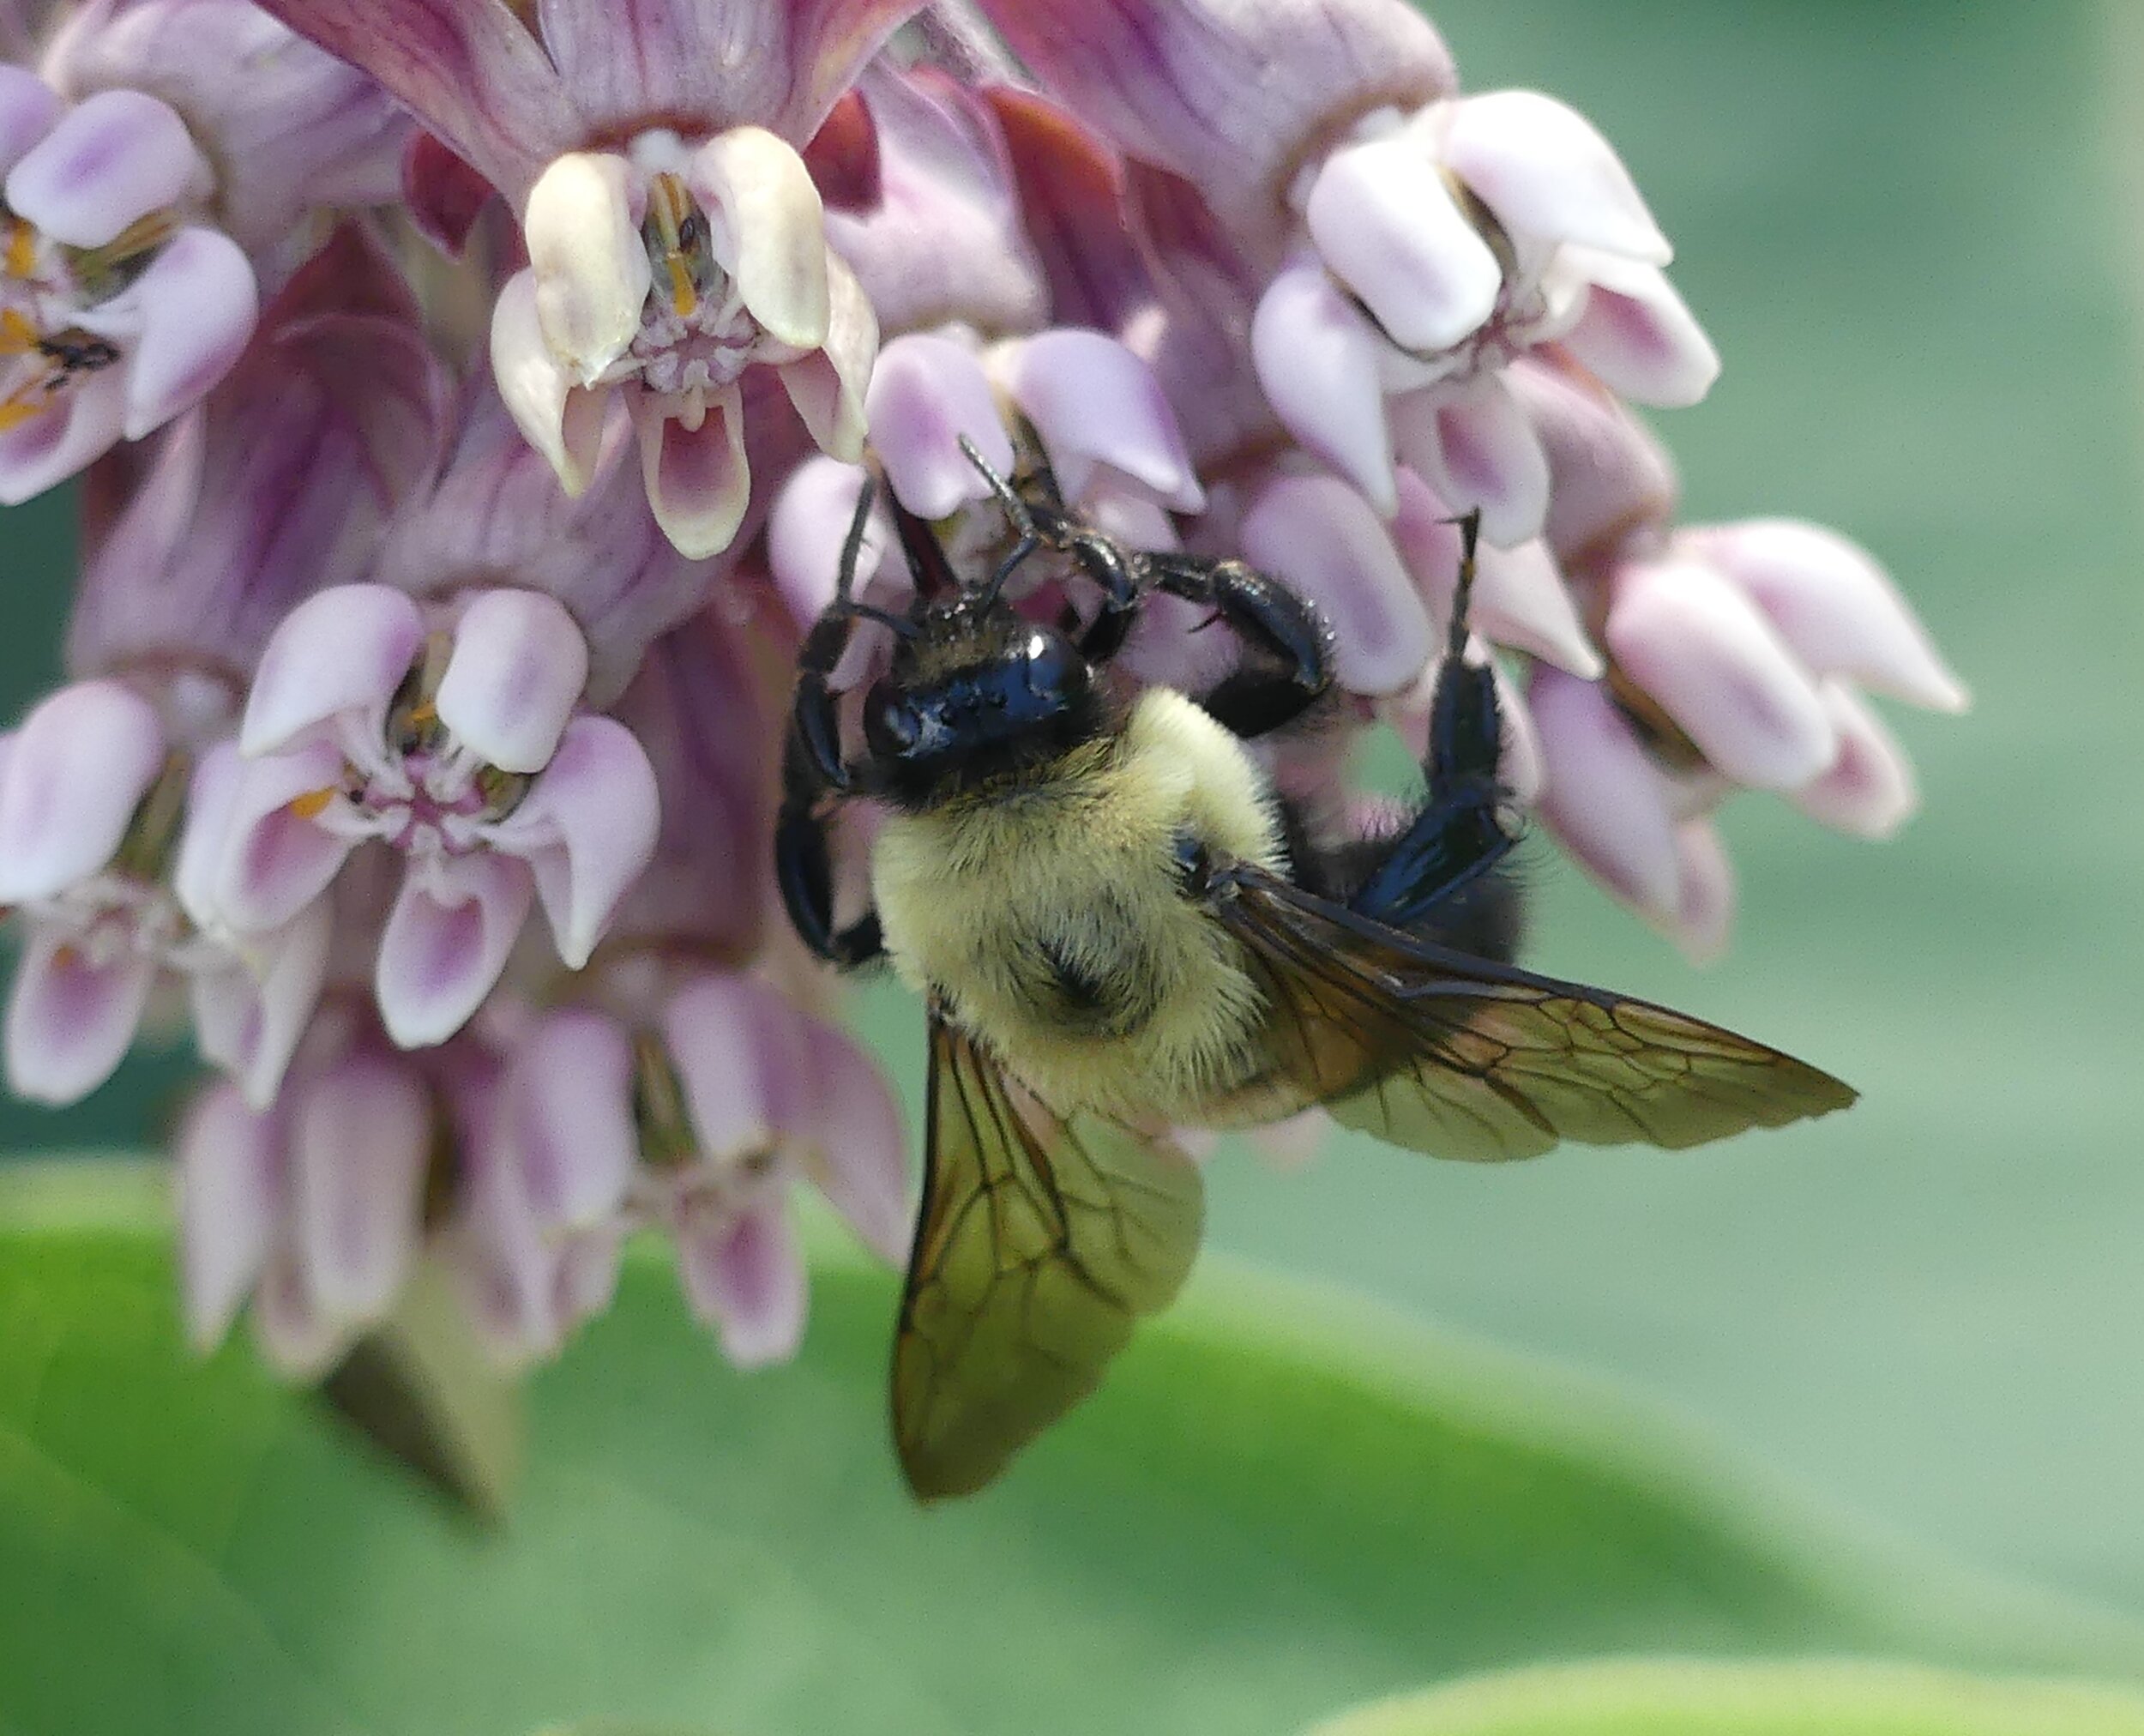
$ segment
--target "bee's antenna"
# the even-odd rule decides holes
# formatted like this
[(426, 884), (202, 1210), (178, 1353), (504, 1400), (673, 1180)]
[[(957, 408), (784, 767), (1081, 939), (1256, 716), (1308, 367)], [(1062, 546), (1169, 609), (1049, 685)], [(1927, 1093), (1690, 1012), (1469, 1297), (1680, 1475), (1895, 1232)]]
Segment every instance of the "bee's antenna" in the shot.
[(858, 494), (853, 515), (842, 546), (837, 581), (836, 601), (848, 605), (852, 597), (861, 546), (876, 492), (876, 481), (867, 472)]
[(1448, 521), (1459, 526), (1461, 540), (1460, 558), (1448, 632), (1448, 651), (1454, 658), (1463, 654), (1468, 633), (1467, 618), (1472, 587), (1476, 574), (1476, 557), (1481, 517), (1479, 508)]
[(1011, 574), (1038, 549), (1042, 540), (1030, 509), (1005, 478), (995, 471), (967, 434), (959, 436), (959, 447), (990, 486), (1002, 507), (1012, 528), (1018, 533), (1018, 539), (979, 594), (979, 601), (986, 606), (994, 602)]

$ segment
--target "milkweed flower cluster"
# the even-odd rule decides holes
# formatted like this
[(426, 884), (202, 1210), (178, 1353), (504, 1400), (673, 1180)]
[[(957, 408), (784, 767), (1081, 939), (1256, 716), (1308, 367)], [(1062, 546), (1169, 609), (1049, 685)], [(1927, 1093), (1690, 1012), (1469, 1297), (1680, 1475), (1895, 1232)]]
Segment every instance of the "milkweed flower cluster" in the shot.
[[(1380, 720), (1419, 741), (1457, 572), (1456, 515), (1479, 511), (1485, 537), (1470, 655), (1494, 660), (1511, 722), (1513, 789), (1611, 892), (1698, 953), (1725, 940), (1732, 890), (1711, 814), (1737, 787), (1776, 791), (1826, 825), (1880, 837), (1912, 809), (1911, 769), (1864, 695), (1955, 710), (1965, 695), (1881, 570), (1844, 538), (1789, 520), (1682, 526), (1667, 456), (1629, 407), (1695, 402), (1720, 363), (1667, 276), (1671, 245), (1611, 145), (1549, 95), (1463, 90), (1435, 29), (1403, 0), (83, 0), (0, 23), (0, 502), (81, 479), (85, 549), (60, 688), (0, 739), (0, 889), (21, 943), (3, 1040), (10, 1088), (55, 1105), (96, 1090), (143, 1030), (184, 1020), (208, 1070), (178, 1132), (187, 1318), (207, 1346), (244, 1311), (280, 1366), (317, 1372), (387, 1313), (417, 1261), (443, 1262), (485, 1337), (511, 1360), (547, 1356), (607, 1299), (629, 1233), (668, 1233), (688, 1302), (740, 1365), (790, 1354), (806, 1308), (790, 1200), (808, 1182), (890, 1260), (908, 1235), (902, 1128), (891, 1095), (779, 913), (769, 841), (795, 649), (833, 594), (843, 541), (870, 470), (962, 561), (1002, 552), (1008, 528), (964, 443), (1002, 472), (1042, 461), (1079, 513), (1137, 546), (1240, 553), (1315, 599), (1334, 624), (1341, 718), (1274, 774), (1329, 783), (1352, 732)], [(1199, 685), (1232, 650), (1190, 605), (1155, 598), (1118, 663), (1132, 679)], [(858, 552), (860, 594), (898, 608), (912, 583), (882, 499)], [(862, 634), (834, 678), (853, 688), (886, 648)], [(1044, 572), (1033, 607), (1095, 606)]]

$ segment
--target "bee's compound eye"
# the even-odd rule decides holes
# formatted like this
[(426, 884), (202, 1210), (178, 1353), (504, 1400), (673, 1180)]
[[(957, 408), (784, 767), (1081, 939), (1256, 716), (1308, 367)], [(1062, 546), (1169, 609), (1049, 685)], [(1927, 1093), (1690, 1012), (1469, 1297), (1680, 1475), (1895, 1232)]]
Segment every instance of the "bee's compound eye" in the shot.
[(1047, 628), (1037, 627), (1031, 634), (1023, 652), (1022, 670), (1027, 687), (1039, 698), (1058, 699), (1084, 690), (1091, 674), (1086, 662), (1063, 636)]
[(872, 755), (881, 757), (900, 757), (913, 750), (922, 732), (920, 714), (907, 695), (882, 680), (874, 684), (867, 696), (864, 716), (866, 744)]

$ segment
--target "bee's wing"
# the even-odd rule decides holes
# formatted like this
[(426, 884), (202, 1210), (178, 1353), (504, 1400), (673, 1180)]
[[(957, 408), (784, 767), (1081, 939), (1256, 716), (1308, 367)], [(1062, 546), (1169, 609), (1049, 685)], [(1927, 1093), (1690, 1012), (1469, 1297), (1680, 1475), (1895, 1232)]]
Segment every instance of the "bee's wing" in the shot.
[(991, 1481), (1020, 1448), (1091, 1392), (1139, 1317), (1164, 1307), (1181, 1287), (1195, 1256), (1202, 1221), (1202, 1184), (1193, 1163), (1168, 1142), (1085, 1112), (1061, 1118), (933, 1008), (924, 1195), (894, 1351), (891, 1402), (897, 1446), (911, 1488), (925, 1498), (972, 1492)]
[(1242, 944), (1269, 1008), (1268, 1068), (1343, 1123), (1404, 1147), (1441, 1157), (1488, 1160), (1536, 1156), (1559, 1142), (1687, 1148), (1756, 1126), (1780, 1126), (1852, 1104), (1858, 1094), (1834, 1077), (1784, 1053), (1683, 1013), (1603, 990), (1551, 979), (1424, 942), (1311, 895), (1253, 865), (1236, 865), (1214, 876), (1213, 912)]

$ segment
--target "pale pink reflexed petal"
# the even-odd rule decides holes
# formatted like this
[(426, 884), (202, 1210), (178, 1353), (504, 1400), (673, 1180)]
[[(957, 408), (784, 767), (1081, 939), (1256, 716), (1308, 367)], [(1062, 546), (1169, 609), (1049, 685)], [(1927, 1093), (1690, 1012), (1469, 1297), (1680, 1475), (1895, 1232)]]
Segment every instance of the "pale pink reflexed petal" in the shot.
[[(1011, 474), (1014, 452), (983, 365), (967, 347), (936, 335), (912, 334), (891, 341), (880, 353), (865, 400), (869, 438), (882, 465), (888, 485), (907, 510), (928, 521), (944, 518), (963, 505), (989, 497), (989, 485), (958, 445), (964, 434), (1000, 475)], [(836, 550), (848, 524), (845, 518), (835, 533)]]
[(495, 304), (490, 334), (491, 370), (502, 399), (523, 437), (549, 462), (567, 494), (576, 498), (587, 490), (598, 461), (605, 410), (613, 394), (611, 387), (582, 388), (553, 355), (539, 323), (536, 278), (533, 271), (523, 269), (508, 280)]
[(1960, 712), (1971, 699), (1885, 571), (1858, 546), (1823, 527), (1793, 520), (1753, 520), (1687, 533), (1677, 544), (1724, 572), (1750, 595), (1793, 652), (1817, 674), (1850, 677), (1872, 690), (1939, 711)]
[(792, 1358), (802, 1341), (808, 1301), (806, 1271), (786, 1211), (779, 1202), (768, 1202), (736, 1213), (689, 1212), (678, 1236), (681, 1281), (695, 1316), (716, 1328), (725, 1355), (738, 1368), (750, 1369), (779, 1364)]
[(339, 749), (321, 741), (246, 764), (230, 810), (227, 829), (209, 884), (208, 907), (218, 922), (249, 932), (280, 929), (329, 886), (354, 844), (350, 836), (317, 823), (322, 793), (339, 790), (345, 769)]
[(0, 433), (0, 505), (19, 505), (70, 477), (107, 451), (121, 437), (126, 419), (127, 392), (124, 368), (114, 367), (97, 373), (62, 396), (55, 405), (14, 428)]
[(719, 133), (694, 152), (684, 178), (708, 215), (715, 257), (729, 269), (746, 310), (774, 339), (799, 349), (812, 350), (827, 341), (834, 310), (822, 202), (802, 159), (793, 148), (762, 127), (745, 125)]
[(526, 864), (488, 852), (413, 862), (382, 935), (375, 975), (376, 998), (383, 1024), (395, 1044), (408, 1050), (443, 1043), (468, 1020), (497, 982), (535, 897), (532, 875)]
[(768, 1077), (763, 1058), (784, 1044), (801, 1049), (797, 1015), (785, 998), (767, 984), (741, 975), (706, 973), (695, 978), (672, 997), (662, 1018), (665, 1048), (678, 1074), (702, 1152), (723, 1162), (769, 1150), (777, 1134), (778, 1100), (796, 1082)]
[(1321, 264), (1303, 258), (1278, 273), (1257, 304), (1251, 331), (1253, 365), (1273, 411), (1297, 439), (1358, 487), (1382, 515), (1395, 509), (1392, 442), (1378, 371), (1379, 338), (1357, 308), (1340, 292)]
[(198, 401), (224, 377), (245, 348), (258, 316), (257, 290), (251, 266), (236, 244), (215, 230), (190, 227), (172, 237), (128, 293), (141, 307), (142, 333), (128, 376), (126, 437), (137, 440)]
[(615, 1298), (625, 1235), (619, 1225), (614, 1223), (568, 1236), (557, 1249), (552, 1289), (554, 1306), (563, 1327), (575, 1326), (608, 1311)]
[(1667, 518), (1673, 510), (1677, 485), (1671, 461), (1662, 445), (1598, 382), (1523, 355), (1503, 370), (1503, 380), (1526, 414), (1546, 455), (1551, 485), (1543, 539), (1566, 564), (1598, 555), (1637, 527)]
[(710, 401), (696, 430), (668, 413), (660, 400), (641, 396), (632, 404), (641, 448), (645, 490), (655, 519), (673, 546), (689, 558), (706, 558), (726, 548), (742, 523), (749, 502), (750, 481), (741, 425), (742, 401), (734, 387)]
[(568, 725), (555, 756), (510, 817), (486, 829), (485, 841), (493, 850), (520, 857), (528, 865), (561, 957), (573, 969), (583, 967), (622, 899), (645, 869), (656, 848), (661, 807), (655, 775), (644, 748), (629, 728), (608, 717), (580, 717)]
[(1201, 510), (1205, 499), (1171, 410), (1147, 364), (1115, 339), (1098, 332), (1057, 328), (1012, 345), (1004, 375), (1013, 398), (1036, 428), (1066, 496), (1075, 499), (1086, 493), (1093, 466), (1105, 465), (1150, 490), (1162, 503), (1186, 513)]
[(304, 1083), (292, 1106), (291, 1175), (297, 1242), (311, 1293), (322, 1310), (345, 1321), (368, 1322), (385, 1314), (402, 1281), (418, 1243), (425, 1167), (430, 1151), (434, 1122), (425, 1088), (411, 1070), (379, 1058), (359, 1055)]
[(1701, 401), (1721, 372), (1719, 355), (1694, 316), (1658, 268), (1647, 268), (1643, 287), (1620, 283), (1612, 287), (1595, 283), (1587, 292), (1583, 313), (1563, 341), (1568, 351), (1605, 384), (1635, 402), (1665, 407), (1683, 407)]
[(813, 1172), (822, 1190), (864, 1243), (891, 1263), (906, 1263), (914, 1221), (908, 1190), (906, 1135), (899, 1106), (876, 1062), (842, 1032), (817, 1020), (800, 1019), (817, 1123), (812, 1146)]
[(1656, 264), (1666, 264), (1672, 252), (1618, 156), (1587, 119), (1563, 103), (1534, 91), (1509, 90), (1468, 97), (1453, 105), (1442, 147), (1445, 163), (1509, 230), (1545, 238), (1575, 243)]
[(522, 222), (535, 286), (536, 320), (552, 355), (569, 375), (582, 386), (591, 385), (624, 351), (639, 329), (652, 279), (650, 262), (631, 208), (632, 167), (623, 157), (608, 153), (573, 152), (550, 164), (530, 193)]
[(1527, 695), (1543, 750), (1545, 779), (1539, 811), (1568, 850), (1617, 897), (1658, 920), (1672, 921), (1679, 907), (1679, 868), (1670, 786), (1600, 687), (1544, 666), (1537, 670)]
[(500, 769), (527, 775), (547, 764), (586, 684), (588, 668), (587, 643), (569, 613), (556, 599), (538, 592), (502, 588), (484, 591), (467, 606), (455, 628), (453, 648), (437, 694), (437, 716), (461, 743)]
[(647, 117), (672, 114), (752, 119), (799, 143), (804, 142), (893, 28), (915, 8), (915, 0), (781, 0), (781, 3), (708, 4), (705, 0), (635, 0), (629, 14), (585, 0), (538, 0), (533, 10), (545, 43), (580, 109), (595, 124), (629, 129), (648, 125)]
[(43, 139), (13, 165), (3, 182), (9, 208), (60, 243), (90, 248), (108, 242), (138, 219), (173, 204), (188, 190), (206, 190), (208, 171), (180, 118), (166, 105), (138, 91), (116, 88), (93, 93), (61, 118)]
[(401, 166), (401, 191), (405, 208), (426, 237), (444, 251), (459, 256), (482, 213), (497, 192), (478, 172), (434, 136), (421, 131), (409, 142)]
[(1310, 233), (1328, 268), (1358, 294), (1394, 341), (1406, 350), (1432, 353), (1450, 348), (1482, 326), (1494, 310), (1503, 274), (1492, 250), (1456, 204), (1424, 141), (1405, 134), (1341, 148), (1330, 156), (1313, 183), (1304, 214)]
[(1832, 763), (1838, 740), (1810, 677), (1747, 596), (1711, 569), (1686, 560), (1627, 567), (1617, 576), (1604, 632), (1611, 654), (1627, 673), (1662, 706), (1712, 763), (1732, 780), (1756, 787), (1790, 790), (1806, 783)]
[(293, 1246), (274, 1251), (257, 1281), (251, 1317), (256, 1346), (269, 1365), (291, 1380), (310, 1380), (326, 1373), (355, 1335), (355, 1324), (330, 1315), (314, 1297), (300, 1252)]
[(541, 43), (509, 4), (487, 0), (443, 5), (439, 0), (370, 0), (360, 7), (344, 0), (268, 0), (264, 9), (335, 57), (367, 72), (465, 160), (519, 205), (546, 161), (580, 142), (585, 126)]
[(525, 1213), (501, 1212), (479, 1193), (433, 1242), (427, 1253), (436, 1256), (483, 1350), (498, 1366), (515, 1371), (557, 1353), (563, 1335), (553, 1300), (557, 1257), (536, 1234)]
[(78, 1101), (110, 1079), (134, 1039), (156, 973), (154, 958), (130, 944), (117, 947), (108, 959), (57, 925), (33, 922), (17, 969), (6, 1013), (4, 1051), (8, 1088), (18, 1097), (57, 1107)]
[(853, 274), (839, 260), (829, 255), (828, 263), (833, 310), (824, 345), (794, 361), (779, 365), (777, 371), (786, 392), (811, 437), (822, 451), (847, 462), (859, 461), (866, 432), (865, 397), (877, 351), (878, 329), (875, 313)]
[(1499, 705), (1503, 736), (1498, 773), (1501, 782), (1521, 807), (1531, 807), (1537, 802), (1547, 781), (1544, 749), (1527, 696), (1515, 684), (1502, 665), (1491, 659), (1481, 640), (1470, 640), (1469, 660), (1489, 662)]
[(283, 1148), (275, 1120), (248, 1106), (234, 1087), (217, 1082), (199, 1092), (189, 1106), (175, 1142), (182, 1295), (189, 1342), (204, 1353), (220, 1343), (262, 1267), (282, 1187)]
[(1394, 439), (1400, 460), (1416, 471), (1456, 513), (1480, 509), (1483, 538), (1497, 546), (1510, 547), (1541, 533), (1548, 508), (1550, 473), (1546, 455), (1525, 413), (1493, 373), (1462, 384), (1441, 384), (1390, 401)]
[(1736, 881), (1730, 859), (1714, 823), (1708, 817), (1684, 821), (1676, 830), (1679, 882), (1677, 907), (1669, 930), (1677, 944), (1694, 965), (1715, 962), (1726, 952), (1736, 903)]
[(545, 1226), (591, 1227), (605, 1221), (621, 1207), (637, 1160), (638, 1141), (634, 1118), (634, 1057), (630, 1038), (616, 1021), (587, 1009), (569, 1009), (547, 1015), (521, 1041), (510, 1062), (505, 1111), (521, 1185), (539, 1221)]
[(1317, 603), (1334, 632), (1334, 671), (1342, 686), (1365, 694), (1395, 693), (1416, 678), (1434, 648), (1430, 618), (1387, 532), (1367, 502), (1346, 484), (1329, 476), (1288, 476), (1267, 484), (1243, 519), (1239, 540), (1244, 557)]
[[(1535, 538), (1505, 550), (1489, 546), (1478, 549), (1476, 581), (1470, 607), (1470, 626), (1494, 642), (1539, 656), (1585, 679), (1597, 678), (1605, 666), (1581, 624), (1572, 599), (1545, 545)], [(1460, 557), (1460, 533), (1445, 503), (1410, 470), (1399, 472), (1399, 511), (1389, 527), (1394, 544), (1429, 605), (1440, 632), (1449, 617)]]
[(0, 175), (11, 169), (29, 149), (50, 131), (65, 106), (59, 97), (39, 76), (21, 67), (0, 63)]
[[(807, 631), (834, 599), (842, 549), (866, 473), (861, 468), (821, 455), (801, 463), (783, 486), (774, 504), (768, 524), (768, 559), (778, 591), (793, 623)], [(882, 510), (876, 505), (866, 527), (857, 567), (859, 593), (893, 544), (893, 533)]]
[(300, 732), (346, 711), (365, 720), (383, 719), (387, 705), (413, 664), (425, 634), (418, 606), (404, 593), (380, 584), (340, 585), (309, 598), (286, 616), (265, 648), (248, 697), (240, 737), (240, 749), (248, 757), (272, 752), (291, 743)]
[(1829, 769), (1791, 794), (1794, 806), (1822, 823), (1853, 836), (1879, 841), (1894, 835), (1919, 808), (1918, 792), (1911, 761), (1894, 734), (1857, 694), (1840, 682), (1826, 681), (1820, 685), (1820, 696), (1838, 737), (1839, 752)]
[(289, 924), (268, 935), (234, 941), (229, 959), (219, 967), (196, 967), (190, 970), (190, 995), (196, 1045), (204, 1058), (234, 1079), (248, 1103), (263, 1110), (274, 1103), (291, 1060), (312, 1018), (325, 979), (334, 924), (331, 901), (322, 897), (306, 906)]
[(120, 845), (136, 806), (162, 767), (165, 748), (162, 729), (150, 704), (119, 681), (99, 680), (69, 684), (42, 701), (14, 733), (0, 777), (0, 902), (11, 903), (49, 896), (102, 869)]

